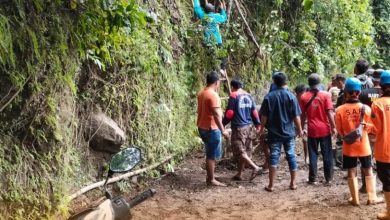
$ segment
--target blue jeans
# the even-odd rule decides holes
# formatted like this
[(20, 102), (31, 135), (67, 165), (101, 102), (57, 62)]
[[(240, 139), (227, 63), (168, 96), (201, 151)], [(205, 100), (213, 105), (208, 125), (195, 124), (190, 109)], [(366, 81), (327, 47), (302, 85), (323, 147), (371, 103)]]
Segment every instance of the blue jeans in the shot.
[(296, 171), (298, 167), (296, 159), (295, 150), (295, 138), (292, 138), (287, 140), (278, 142), (274, 142), (270, 143), (270, 163), (271, 167), (276, 167), (278, 166), (281, 153), (281, 149), (282, 145), (283, 145), (285, 153), (286, 153), (286, 158), (288, 162), (290, 171)]
[(332, 142), (331, 135), (325, 137), (317, 138), (308, 137), (308, 141), (309, 161), (309, 181), (313, 182), (316, 181), (317, 177), (317, 162), (319, 153), (318, 150), (318, 145), (320, 145), (322, 157), (323, 157), (324, 174), (326, 182), (327, 181), (331, 181), (333, 177), (333, 165), (332, 146)]
[(199, 128), (198, 129), (199, 133), (202, 140), (204, 142), (206, 154), (206, 159), (215, 160), (217, 160), (221, 158), (222, 154), (222, 146), (221, 148), (222, 141), (221, 139), (222, 135), (220, 130), (219, 129), (211, 130), (207, 130)]

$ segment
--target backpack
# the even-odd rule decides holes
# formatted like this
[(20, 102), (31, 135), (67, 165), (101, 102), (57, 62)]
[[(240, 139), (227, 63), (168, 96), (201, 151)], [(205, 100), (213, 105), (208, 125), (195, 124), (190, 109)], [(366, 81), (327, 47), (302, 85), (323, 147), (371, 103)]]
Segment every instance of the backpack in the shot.
[(357, 75), (356, 78), (360, 80), (362, 84), (362, 90), (374, 87), (372, 80), (368, 75), (364, 73), (365, 74)]

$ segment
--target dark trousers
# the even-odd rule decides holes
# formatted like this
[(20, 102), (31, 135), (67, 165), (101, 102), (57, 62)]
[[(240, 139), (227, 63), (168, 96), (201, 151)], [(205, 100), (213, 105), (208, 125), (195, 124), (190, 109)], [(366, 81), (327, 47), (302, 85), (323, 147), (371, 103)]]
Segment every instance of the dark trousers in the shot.
[(319, 153), (318, 150), (318, 146), (320, 146), (323, 159), (323, 163), (325, 180), (327, 181), (331, 181), (333, 176), (333, 163), (332, 148), (332, 144), (331, 135), (328, 136), (319, 138), (314, 138), (308, 137), (308, 141), (309, 161), (309, 181), (313, 182), (316, 181), (317, 177), (317, 162)]
[(377, 174), (379, 178), (382, 183), (383, 187), (383, 191), (386, 192), (390, 192), (390, 163), (385, 163), (377, 161), (376, 162), (377, 170)]

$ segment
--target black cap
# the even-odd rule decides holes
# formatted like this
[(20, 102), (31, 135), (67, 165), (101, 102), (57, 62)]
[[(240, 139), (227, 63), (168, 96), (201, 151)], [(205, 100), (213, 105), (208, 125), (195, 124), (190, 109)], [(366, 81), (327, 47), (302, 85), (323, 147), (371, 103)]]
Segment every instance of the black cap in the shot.
[(378, 82), (380, 81), (380, 77), (383, 71), (384, 73), (384, 70), (382, 69), (377, 69), (373, 72), (372, 79), (372, 80)]
[(311, 89), (319, 89), (319, 88), (321, 81), (320, 77), (317, 73), (313, 73), (309, 75), (308, 79), (308, 83)]
[(346, 78), (344, 74), (338, 73), (340, 74), (336, 74), (335, 77), (336, 80), (340, 80), (344, 82), (346, 81)]
[(309, 88), (310, 87), (304, 84), (300, 84), (296, 86), (294, 90), (296, 94), (297, 92), (297, 94), (299, 93), (306, 92)]
[(238, 79), (233, 79), (230, 83), (230, 84), (233, 88), (238, 89), (243, 87), (243, 83)]
[(287, 82), (287, 75), (285, 73), (281, 72), (274, 72), (272, 75), (273, 81), (276, 85), (276, 86), (280, 87), (286, 84)]
[(210, 85), (218, 81), (219, 79), (218, 73), (216, 71), (212, 71), (207, 75), (206, 79), (207, 81), (207, 85)]

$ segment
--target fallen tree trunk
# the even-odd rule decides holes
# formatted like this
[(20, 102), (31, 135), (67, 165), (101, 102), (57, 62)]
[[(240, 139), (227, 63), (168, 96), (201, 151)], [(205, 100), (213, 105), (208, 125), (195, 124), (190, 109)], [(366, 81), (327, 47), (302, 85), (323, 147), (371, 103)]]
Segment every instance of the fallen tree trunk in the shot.
[[(109, 179), (107, 183), (108, 184), (133, 176), (140, 174), (149, 170), (151, 170), (157, 167), (171, 159), (176, 155), (170, 155), (163, 160), (147, 167), (134, 171), (117, 176)], [(85, 193), (91, 190), (104, 185), (105, 180), (103, 180), (96, 183), (94, 183), (79, 190), (75, 193), (70, 196), (70, 200), (72, 200)]]

